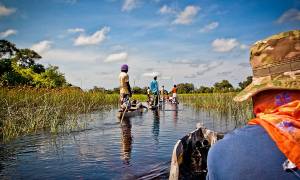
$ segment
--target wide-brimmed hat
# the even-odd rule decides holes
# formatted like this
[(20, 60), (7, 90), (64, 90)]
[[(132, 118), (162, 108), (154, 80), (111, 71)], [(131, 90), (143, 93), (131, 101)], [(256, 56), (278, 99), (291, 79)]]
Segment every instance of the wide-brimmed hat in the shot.
[(261, 41), (256, 42), (251, 48), (250, 57), (250, 63), (252, 67), (253, 72), (253, 76), (252, 83), (239, 93), (233, 100), (241, 102), (248, 99), (258, 93), (262, 91), (273, 89), (279, 89), (300, 90), (300, 30), (292, 30), (294, 31), (283, 32), (272, 36), (268, 38)]

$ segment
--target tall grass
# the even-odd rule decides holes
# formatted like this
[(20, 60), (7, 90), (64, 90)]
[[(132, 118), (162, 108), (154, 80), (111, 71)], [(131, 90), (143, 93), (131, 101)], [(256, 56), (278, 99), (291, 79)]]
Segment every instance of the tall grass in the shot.
[(63, 130), (75, 128), (79, 127), (78, 118), (80, 114), (88, 113), (92, 111), (97, 111), (104, 110), (111, 107), (111, 105), (118, 105), (118, 94), (106, 94), (99, 92), (84, 92), (80, 90), (71, 88), (57, 89), (42, 89), (25, 87), (19, 88), (14, 88), (10, 89), (1, 87), (0, 90), (0, 133), (3, 141), (25, 134), (37, 132), (39, 130), (46, 130), (54, 133), (58, 131), (62, 128)]
[(233, 101), (233, 99), (236, 94), (237, 93), (201, 93), (199, 94), (183, 94), (179, 96), (180, 100), (181, 101), (185, 104), (195, 107), (197, 109), (201, 109), (207, 111), (211, 111), (222, 114), (226, 114), (232, 118), (236, 120), (241, 120), (245, 121), (250, 119), (253, 118), (252, 107), (252, 101), (247, 101), (240, 103)]
[(148, 99), (147, 95), (141, 94), (133, 94), (132, 99), (133, 99), (137, 100), (141, 102), (146, 102)]

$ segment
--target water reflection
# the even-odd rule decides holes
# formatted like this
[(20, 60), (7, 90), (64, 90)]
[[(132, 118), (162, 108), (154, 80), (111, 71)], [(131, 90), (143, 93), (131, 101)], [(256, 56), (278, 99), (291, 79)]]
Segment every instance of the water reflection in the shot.
[(158, 110), (154, 111), (153, 112), (153, 120), (152, 131), (154, 139), (157, 144), (159, 143), (159, 139), (158, 139), (160, 128), (160, 111)]
[[(197, 123), (201, 122), (209, 128), (215, 127), (217, 131), (227, 131), (232, 129), (241, 123), (231, 120), (232, 116), (218, 115), (214, 112), (201, 111), (179, 105), (173, 105), (169, 103), (164, 103), (159, 111), (150, 111), (146, 112), (141, 116), (136, 116), (129, 119), (124, 119), (122, 123), (116, 121), (115, 115), (119, 109), (114, 109), (105, 113), (101, 112), (81, 117), (83, 121), (88, 122), (86, 129), (63, 134), (52, 135), (47, 133), (26, 136), (17, 139), (7, 144), (0, 144), (0, 179), (137, 179), (168, 179), (170, 161), (174, 144), (188, 132), (194, 130)], [(235, 116), (238, 120), (240, 116)]]
[(178, 117), (178, 104), (172, 104), (171, 108), (172, 112), (173, 121), (174, 123), (174, 127), (177, 127)]
[(121, 126), (121, 145), (122, 155), (121, 159), (123, 160), (124, 164), (130, 164), (131, 154), (132, 146), (132, 142), (131, 127), (132, 127), (130, 119), (123, 119)]

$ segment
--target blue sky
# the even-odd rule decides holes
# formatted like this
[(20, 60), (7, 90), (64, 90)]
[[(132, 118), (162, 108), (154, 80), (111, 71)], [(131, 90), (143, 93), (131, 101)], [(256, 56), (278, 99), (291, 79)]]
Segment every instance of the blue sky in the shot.
[(143, 87), (148, 85), (154, 74), (159, 74), (160, 84), (170, 88), (174, 83), (189, 82), (193, 83), (198, 87), (202, 85), (209, 86), (225, 78), (235, 85), (252, 73), (249, 64), (249, 47), (255, 42), (276, 33), (300, 28), (300, 0), (262, 0), (258, 1), (234, 0), (130, 0), (10, 0), (0, 0), (0, 38), (10, 40), (20, 48), (32, 48), (41, 54), (43, 58), (39, 63), (57, 65), (65, 75), (68, 81), (75, 85), (87, 88), (98, 86), (109, 88), (117, 87), (120, 65), (124, 63), (129, 64), (129, 72), (131, 84)]

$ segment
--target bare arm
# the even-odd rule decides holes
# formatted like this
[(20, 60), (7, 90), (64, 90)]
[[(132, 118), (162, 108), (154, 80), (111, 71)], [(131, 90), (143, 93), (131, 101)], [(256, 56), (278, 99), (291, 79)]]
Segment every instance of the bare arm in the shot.
[(131, 88), (129, 82), (127, 82), (127, 85), (130, 96), (132, 95)]

